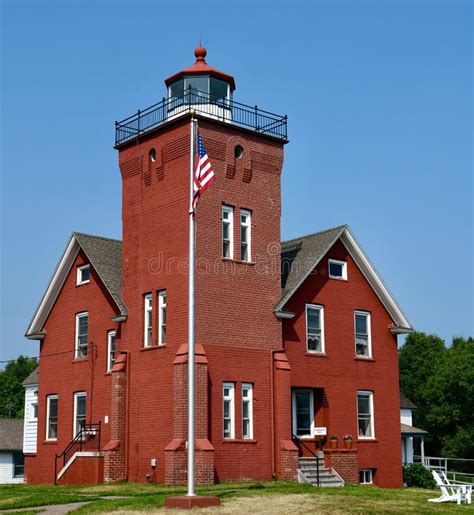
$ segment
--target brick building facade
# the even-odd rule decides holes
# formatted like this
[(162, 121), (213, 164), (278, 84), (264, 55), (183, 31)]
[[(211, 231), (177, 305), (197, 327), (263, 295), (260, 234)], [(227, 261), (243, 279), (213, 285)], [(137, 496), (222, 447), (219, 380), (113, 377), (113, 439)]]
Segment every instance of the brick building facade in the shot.
[(110, 481), (149, 481), (179, 484), (186, 482), (187, 393), (188, 227), (189, 199), (190, 120), (194, 115), (217, 179), (199, 202), (196, 236), (196, 480), (201, 484), (224, 480), (298, 479), (299, 459), (318, 449), (328, 449), (329, 435), (353, 434), (353, 448), (326, 451), (324, 463), (347, 482), (358, 482), (359, 470), (369, 471), (373, 482), (384, 486), (401, 487), (401, 464), (397, 348), (396, 335), (411, 330), (410, 324), (346, 225), (287, 242), (280, 242), (281, 195), (280, 186), (287, 120), (232, 101), (235, 79), (207, 65), (205, 49), (197, 48), (195, 65), (167, 79), (168, 97), (161, 104), (117, 125), (117, 145), (122, 186), (123, 242), (74, 232), (27, 331), (27, 337), (41, 341), (41, 362), (39, 374), (37, 451), (26, 456), (26, 478), (30, 483)]

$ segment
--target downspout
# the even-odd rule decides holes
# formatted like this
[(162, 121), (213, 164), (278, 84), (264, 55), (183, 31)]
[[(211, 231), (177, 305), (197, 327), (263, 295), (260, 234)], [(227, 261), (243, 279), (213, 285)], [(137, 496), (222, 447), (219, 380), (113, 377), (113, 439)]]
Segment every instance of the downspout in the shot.
[(126, 433), (125, 464), (125, 478), (127, 482), (129, 478), (129, 449), (130, 429), (129, 431), (130, 423), (130, 365), (130, 355), (129, 351), (124, 351), (127, 356), (127, 382), (126, 405)]
[(277, 352), (281, 352), (284, 349), (283, 344), (280, 349), (270, 351), (270, 376), (271, 410), (271, 448), (272, 470), (272, 478), (276, 478), (276, 470), (275, 447), (276, 442), (275, 435), (275, 405), (274, 382), (274, 356)]

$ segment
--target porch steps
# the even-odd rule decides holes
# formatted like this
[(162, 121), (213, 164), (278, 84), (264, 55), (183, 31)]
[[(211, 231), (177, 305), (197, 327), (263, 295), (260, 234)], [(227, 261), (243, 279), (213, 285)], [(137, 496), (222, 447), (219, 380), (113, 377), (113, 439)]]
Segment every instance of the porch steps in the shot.
[(318, 486), (317, 483), (318, 467), (319, 469), (319, 479), (320, 487), (335, 487), (344, 486), (344, 481), (335, 470), (324, 466), (324, 459), (319, 460), (319, 468), (318, 466), (316, 458), (310, 458), (298, 458), (298, 481), (304, 483), (309, 483), (316, 487)]

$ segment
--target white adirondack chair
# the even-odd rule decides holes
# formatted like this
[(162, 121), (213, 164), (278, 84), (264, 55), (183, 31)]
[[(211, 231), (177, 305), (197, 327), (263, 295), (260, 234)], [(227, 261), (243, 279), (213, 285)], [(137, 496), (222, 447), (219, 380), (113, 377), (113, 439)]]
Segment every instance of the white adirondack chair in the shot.
[(472, 485), (458, 484), (451, 483), (447, 478), (444, 481), (436, 471), (432, 470), (432, 473), (435, 480), (436, 484), (440, 489), (442, 494), (439, 498), (433, 499), (429, 499), (429, 502), (456, 502), (460, 504), (464, 501), (470, 505), (472, 502)]

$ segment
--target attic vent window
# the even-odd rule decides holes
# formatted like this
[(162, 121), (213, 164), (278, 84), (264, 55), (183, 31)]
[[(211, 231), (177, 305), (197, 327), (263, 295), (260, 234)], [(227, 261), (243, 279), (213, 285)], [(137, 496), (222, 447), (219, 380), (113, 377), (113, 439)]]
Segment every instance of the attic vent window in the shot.
[(77, 269), (77, 285), (79, 285), (86, 284), (90, 282), (90, 266), (88, 263), (87, 265), (79, 266)]
[(337, 279), (347, 280), (347, 264), (345, 261), (341, 261), (329, 259), (329, 277)]
[(244, 152), (243, 147), (239, 145), (237, 145), (234, 150), (234, 154), (236, 159), (240, 159), (242, 156)]
[(156, 162), (156, 151), (153, 147), (149, 152), (149, 157), (150, 161), (155, 162)]

